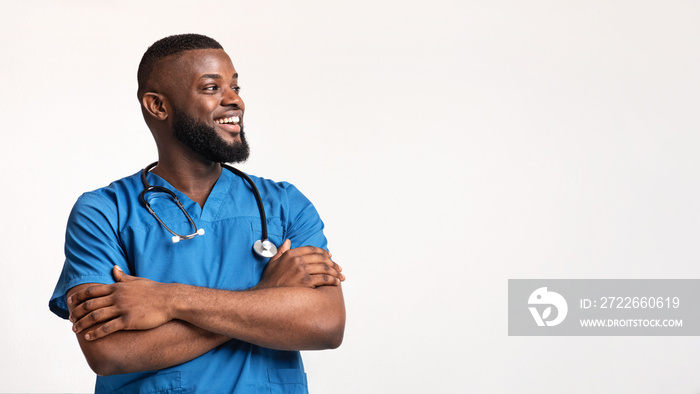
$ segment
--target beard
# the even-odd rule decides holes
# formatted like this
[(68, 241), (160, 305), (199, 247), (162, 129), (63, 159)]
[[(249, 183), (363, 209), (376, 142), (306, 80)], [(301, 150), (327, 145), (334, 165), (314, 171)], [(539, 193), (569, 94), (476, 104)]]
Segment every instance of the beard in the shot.
[(175, 138), (196, 153), (200, 155), (207, 160), (218, 163), (240, 163), (245, 161), (249, 156), (249, 147), (245, 137), (242, 124), (240, 127), (240, 142), (229, 143), (218, 135), (215, 128), (197, 120), (184, 111), (176, 107), (173, 107), (173, 129)]

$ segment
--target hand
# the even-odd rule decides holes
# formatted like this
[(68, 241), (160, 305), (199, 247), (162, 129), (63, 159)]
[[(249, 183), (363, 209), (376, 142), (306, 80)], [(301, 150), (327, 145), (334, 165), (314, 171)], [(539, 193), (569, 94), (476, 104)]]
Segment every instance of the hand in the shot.
[(290, 240), (286, 240), (278, 250), (276, 255), (272, 257), (265, 268), (260, 283), (252, 289), (259, 289), (273, 287), (308, 287), (313, 288), (321, 286), (338, 285), (345, 280), (345, 276), (341, 273), (342, 268), (330, 259), (331, 253), (321, 248), (307, 246), (290, 249), (291, 244)]
[(69, 305), (75, 305), (70, 315), (70, 321), (74, 323), (72, 331), (79, 333), (86, 329), (92, 329), (85, 334), (86, 340), (95, 340), (121, 330), (146, 330), (160, 326), (171, 320), (168, 313), (166, 285), (158, 282), (125, 274), (119, 267), (115, 266), (112, 272), (117, 283), (109, 285), (98, 285), (88, 287), (70, 295), (68, 301)]

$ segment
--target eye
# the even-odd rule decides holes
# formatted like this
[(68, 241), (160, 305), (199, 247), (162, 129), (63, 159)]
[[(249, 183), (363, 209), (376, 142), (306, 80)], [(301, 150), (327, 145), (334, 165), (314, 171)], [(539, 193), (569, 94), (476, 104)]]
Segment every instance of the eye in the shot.
[(231, 86), (231, 89), (238, 94), (240, 92), (241, 88), (240, 86)]
[(219, 87), (216, 85), (206, 85), (203, 90), (208, 91), (215, 91), (219, 90)]

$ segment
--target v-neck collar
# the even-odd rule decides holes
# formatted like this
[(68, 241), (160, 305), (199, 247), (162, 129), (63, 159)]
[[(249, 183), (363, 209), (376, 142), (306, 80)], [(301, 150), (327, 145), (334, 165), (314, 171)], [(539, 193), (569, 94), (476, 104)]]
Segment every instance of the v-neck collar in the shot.
[(192, 200), (185, 194), (174, 187), (167, 181), (158, 175), (151, 172), (147, 173), (147, 179), (150, 185), (164, 187), (174, 192), (190, 216), (195, 220), (214, 221), (216, 218), (230, 188), (235, 175), (222, 167), (222, 171), (207, 199), (203, 207), (200, 207), (198, 203)]

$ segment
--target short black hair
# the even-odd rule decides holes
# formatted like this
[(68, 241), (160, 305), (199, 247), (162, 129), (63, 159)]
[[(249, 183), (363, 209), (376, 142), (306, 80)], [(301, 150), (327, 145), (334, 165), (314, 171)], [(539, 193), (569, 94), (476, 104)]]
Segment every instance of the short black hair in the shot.
[(137, 73), (138, 87), (138, 97), (140, 98), (146, 89), (147, 83), (153, 70), (155, 63), (164, 58), (184, 51), (196, 49), (223, 49), (220, 43), (209, 37), (198, 34), (182, 34), (178, 35), (172, 35), (161, 39), (152, 44), (146, 51), (143, 56), (139, 65)]

